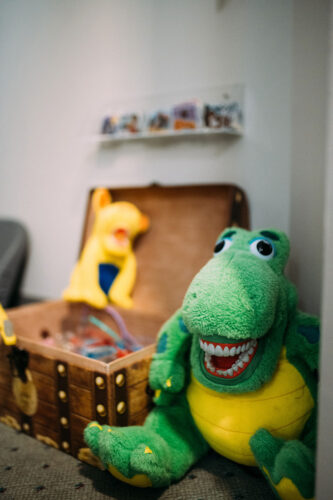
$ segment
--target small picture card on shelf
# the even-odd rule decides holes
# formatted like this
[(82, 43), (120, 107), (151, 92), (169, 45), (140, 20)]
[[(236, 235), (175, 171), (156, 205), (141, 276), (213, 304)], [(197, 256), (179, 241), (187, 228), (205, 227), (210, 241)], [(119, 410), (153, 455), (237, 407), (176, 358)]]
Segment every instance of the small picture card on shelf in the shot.
[(171, 115), (170, 110), (164, 110), (160, 110), (154, 111), (148, 114), (146, 118), (146, 123), (147, 131), (152, 133), (157, 132), (166, 131), (171, 129)]
[(197, 102), (193, 101), (181, 103), (173, 107), (172, 113), (173, 115), (173, 130), (193, 129), (197, 129), (199, 126), (200, 114), (200, 110)]
[(217, 130), (222, 129), (239, 130), (242, 124), (242, 115), (240, 107), (238, 103), (234, 102), (219, 104), (205, 104), (203, 108), (203, 126), (208, 128)]
[(106, 116), (103, 120), (101, 131), (102, 134), (109, 134), (113, 135), (117, 133), (118, 129), (118, 118), (115, 116)]
[(139, 113), (134, 112), (132, 113), (128, 113), (120, 115), (118, 126), (118, 133), (126, 135), (137, 134), (144, 130), (144, 122), (143, 115)]

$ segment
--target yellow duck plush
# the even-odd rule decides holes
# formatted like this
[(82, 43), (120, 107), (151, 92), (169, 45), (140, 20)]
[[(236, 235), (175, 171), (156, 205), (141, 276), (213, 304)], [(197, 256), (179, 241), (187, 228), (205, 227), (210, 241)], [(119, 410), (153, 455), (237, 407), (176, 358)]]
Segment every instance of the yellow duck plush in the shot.
[(135, 282), (136, 274), (136, 259), (132, 248), (133, 240), (138, 234), (146, 231), (149, 226), (149, 219), (139, 211), (136, 206), (128, 202), (112, 202), (111, 196), (108, 190), (99, 187), (93, 194), (92, 203), (96, 218), (93, 227), (92, 232), (72, 273), (69, 286), (63, 293), (63, 299), (74, 302), (85, 302), (97, 308), (103, 308), (107, 306), (109, 301), (123, 308), (132, 308), (133, 301), (130, 295)]

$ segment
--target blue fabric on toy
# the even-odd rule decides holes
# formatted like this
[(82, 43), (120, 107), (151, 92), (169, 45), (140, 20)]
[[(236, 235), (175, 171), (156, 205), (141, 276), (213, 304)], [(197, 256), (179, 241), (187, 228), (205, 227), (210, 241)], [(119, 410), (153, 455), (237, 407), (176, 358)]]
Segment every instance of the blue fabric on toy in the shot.
[(111, 286), (113, 283), (119, 272), (119, 268), (116, 266), (112, 264), (99, 264), (99, 284), (101, 288), (107, 296)]
[(165, 333), (163, 333), (160, 338), (157, 345), (157, 353), (160, 354), (165, 352), (167, 348), (167, 334)]
[(315, 326), (308, 326), (302, 325), (298, 327), (298, 332), (304, 336), (308, 341), (311, 344), (315, 344), (320, 341), (319, 340), (320, 333), (319, 332), (319, 328)]
[(182, 332), (186, 334), (189, 334), (189, 332), (185, 325), (184, 321), (183, 320), (181, 316), (179, 319), (179, 326)]

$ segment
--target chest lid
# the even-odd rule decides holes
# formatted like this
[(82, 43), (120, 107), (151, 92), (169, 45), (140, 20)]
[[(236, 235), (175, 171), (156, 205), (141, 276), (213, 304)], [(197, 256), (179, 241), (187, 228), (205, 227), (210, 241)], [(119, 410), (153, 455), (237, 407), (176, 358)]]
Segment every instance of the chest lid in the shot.
[[(224, 228), (232, 225), (247, 228), (249, 223), (246, 196), (242, 190), (232, 185), (212, 185), (178, 186), (153, 186), (147, 187), (109, 189), (113, 201), (127, 201), (136, 205), (142, 213), (150, 218), (150, 227), (148, 231), (137, 238), (134, 244), (134, 250), (137, 261), (137, 272), (136, 281), (132, 295), (134, 302), (133, 312), (152, 313), (166, 318), (181, 306), (185, 292), (193, 277), (211, 256), (217, 236)], [(89, 195), (80, 250), (81, 251), (91, 232), (95, 217), (92, 205), (92, 196), (95, 189), (91, 189)]]

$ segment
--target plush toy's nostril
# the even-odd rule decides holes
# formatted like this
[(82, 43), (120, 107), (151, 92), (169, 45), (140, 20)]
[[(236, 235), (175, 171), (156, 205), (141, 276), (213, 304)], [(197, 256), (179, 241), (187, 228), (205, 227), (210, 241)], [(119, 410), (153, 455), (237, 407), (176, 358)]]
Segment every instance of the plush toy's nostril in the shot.
[(191, 298), (196, 299), (197, 299), (197, 292), (196, 294), (195, 292), (191, 294)]

